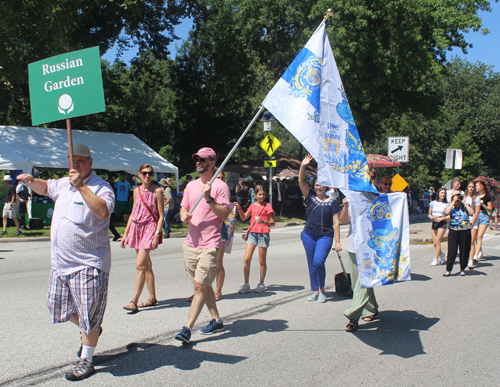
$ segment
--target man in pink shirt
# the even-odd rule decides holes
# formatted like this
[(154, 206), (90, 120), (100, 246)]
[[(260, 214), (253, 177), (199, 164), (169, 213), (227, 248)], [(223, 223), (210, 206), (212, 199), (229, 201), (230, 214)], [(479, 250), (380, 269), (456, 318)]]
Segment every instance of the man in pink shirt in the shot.
[[(200, 178), (190, 182), (185, 189), (184, 197), (181, 203), (180, 218), (182, 222), (188, 224), (188, 235), (183, 245), (185, 268), (189, 281), (194, 284), (194, 297), (192, 301), (188, 321), (176, 338), (186, 344), (190, 342), (191, 331), (204, 305), (206, 304), (212, 318), (207, 327), (201, 329), (201, 334), (211, 334), (225, 330), (216, 306), (216, 302), (212, 284), (216, 277), (218, 268), (218, 258), (222, 246), (221, 231), (223, 222), (230, 214), (230, 201), (227, 184), (218, 178), (210, 185), (210, 181), (214, 174), (214, 168), (216, 161), (216, 154), (213, 149), (204, 147), (191, 156), (195, 162)], [(191, 214), (189, 213), (202, 193), (202, 199)]]

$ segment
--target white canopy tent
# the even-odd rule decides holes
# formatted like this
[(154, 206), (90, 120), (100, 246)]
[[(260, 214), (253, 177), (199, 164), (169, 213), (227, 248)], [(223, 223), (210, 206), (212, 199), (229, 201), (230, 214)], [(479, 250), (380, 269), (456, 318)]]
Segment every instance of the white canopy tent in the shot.
[[(0, 170), (22, 170), (30, 173), (33, 167), (39, 168), (68, 169), (68, 143), (66, 130), (34, 127), (0, 126)], [(152, 165), (155, 172), (176, 174), (177, 189), (179, 193), (179, 183), (178, 168), (163, 158), (151, 148), (132, 134), (127, 134), (76, 130), (72, 130), (73, 144), (85, 144), (91, 149), (94, 169), (102, 169), (110, 171), (125, 171), (136, 176), (140, 165), (147, 163)]]

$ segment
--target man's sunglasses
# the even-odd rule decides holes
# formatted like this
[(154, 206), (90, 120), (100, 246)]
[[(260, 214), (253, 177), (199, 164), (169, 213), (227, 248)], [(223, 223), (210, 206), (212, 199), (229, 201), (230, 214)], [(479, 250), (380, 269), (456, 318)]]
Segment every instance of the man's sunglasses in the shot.
[(198, 158), (193, 160), (195, 161), (193, 162), (198, 163), (196, 162), (204, 163), (206, 159), (207, 158)]
[(150, 171), (152, 172), (141, 172), (142, 176), (144, 176), (144, 177), (148, 175), (150, 176), (154, 176), (154, 172)]

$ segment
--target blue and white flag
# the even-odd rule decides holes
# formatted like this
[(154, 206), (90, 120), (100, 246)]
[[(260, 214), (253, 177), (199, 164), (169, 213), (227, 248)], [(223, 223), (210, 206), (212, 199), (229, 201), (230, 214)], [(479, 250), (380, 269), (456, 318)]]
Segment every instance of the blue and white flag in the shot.
[(356, 257), (361, 288), (371, 288), (377, 286), (391, 284), (395, 281), (411, 280), (410, 265), (409, 227), (407, 195), (402, 192), (383, 194), (377, 196), (368, 192), (347, 192), (349, 199), (349, 207), (351, 218), (351, 224), (356, 250)]
[(263, 104), (285, 128), (290, 131), (315, 159), (318, 165), (318, 181), (321, 185), (357, 191), (367, 191), (377, 193), (376, 188), (369, 181), (368, 164), (349, 105), (325, 29), (325, 21), (323, 21), (302, 50), (266, 97)]

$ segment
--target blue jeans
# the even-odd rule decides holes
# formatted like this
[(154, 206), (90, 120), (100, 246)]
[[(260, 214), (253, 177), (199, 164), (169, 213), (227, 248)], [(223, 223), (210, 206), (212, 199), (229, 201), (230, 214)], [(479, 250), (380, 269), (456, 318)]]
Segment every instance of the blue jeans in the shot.
[(333, 236), (314, 236), (309, 234), (303, 230), (301, 239), (306, 252), (310, 278), (311, 287), (312, 291), (317, 291), (321, 288), (324, 288), (326, 275), (325, 263), (333, 244)]
[(169, 235), (171, 231), (170, 229), (171, 215), (173, 211), (170, 211), (168, 210), (164, 212), (164, 224), (165, 234)]

